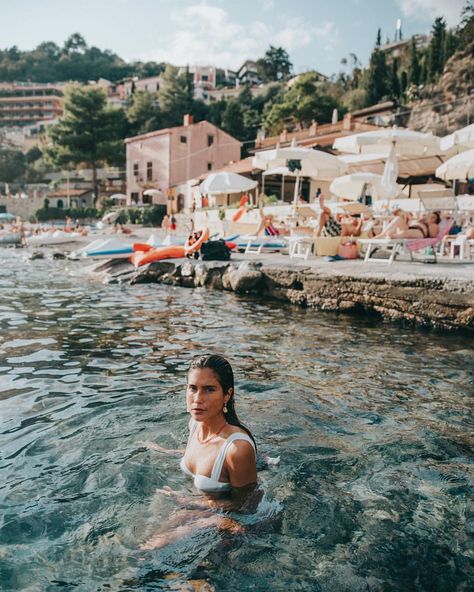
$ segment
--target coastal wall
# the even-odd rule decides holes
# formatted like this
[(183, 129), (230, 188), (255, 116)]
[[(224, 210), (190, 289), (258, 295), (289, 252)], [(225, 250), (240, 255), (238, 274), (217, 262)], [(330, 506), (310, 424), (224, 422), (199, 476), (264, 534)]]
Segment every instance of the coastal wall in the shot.
[(192, 288), (197, 287), (231, 291), (241, 294), (254, 294), (270, 299), (318, 309), (348, 313), (374, 315), (384, 320), (407, 323), (415, 326), (446, 330), (463, 330), (474, 333), (474, 279), (472, 275), (463, 279), (441, 278), (437, 275), (422, 277), (412, 273), (376, 273), (335, 271), (332, 267), (321, 268), (297, 267), (281, 264), (277, 265), (246, 261), (238, 262), (222, 262), (178, 261), (158, 261), (136, 271), (127, 263), (112, 261), (100, 266), (95, 270), (104, 274), (104, 281), (112, 283), (161, 283)]

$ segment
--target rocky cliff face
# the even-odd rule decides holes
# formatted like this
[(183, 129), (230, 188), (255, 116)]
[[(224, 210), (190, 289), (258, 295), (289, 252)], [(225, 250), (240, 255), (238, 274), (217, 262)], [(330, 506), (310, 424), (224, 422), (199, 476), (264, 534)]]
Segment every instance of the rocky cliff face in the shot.
[(468, 46), (454, 54), (447, 62), (442, 76), (436, 85), (428, 85), (423, 89), (420, 100), (410, 104), (411, 112), (407, 125), (411, 129), (426, 132), (432, 131), (436, 135), (443, 136), (474, 122), (474, 95), (471, 97), (471, 92), (474, 88), (474, 40)]

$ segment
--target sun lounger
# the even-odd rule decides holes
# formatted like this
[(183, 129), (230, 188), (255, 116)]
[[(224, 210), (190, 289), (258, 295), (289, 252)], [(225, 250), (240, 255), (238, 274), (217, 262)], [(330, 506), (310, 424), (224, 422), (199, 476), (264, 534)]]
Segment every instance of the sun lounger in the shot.
[[(434, 258), (434, 262), (436, 262), (436, 253), (433, 247), (440, 243), (448, 233), (452, 225), (452, 220), (443, 220), (440, 225), (438, 235), (433, 238), (407, 239), (398, 239), (378, 238), (360, 239), (359, 243), (367, 247), (364, 259), (364, 263), (371, 261), (383, 261), (392, 264), (396, 257), (400, 254), (404, 252), (408, 253), (412, 261), (413, 259), (413, 253), (431, 247)], [(385, 250), (390, 252), (389, 259), (377, 259), (372, 256), (379, 250)]]

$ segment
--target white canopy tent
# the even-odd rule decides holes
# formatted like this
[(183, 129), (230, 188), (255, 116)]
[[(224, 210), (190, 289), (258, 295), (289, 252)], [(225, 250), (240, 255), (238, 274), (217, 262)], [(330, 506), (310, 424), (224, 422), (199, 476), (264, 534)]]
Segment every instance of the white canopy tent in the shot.
[(250, 191), (256, 188), (258, 184), (257, 182), (241, 175), (230, 172), (217, 172), (209, 175), (199, 186), (201, 194), (211, 195), (222, 194), (232, 194)]
[[(383, 176), (378, 174), (367, 172), (357, 172), (351, 174), (336, 178), (329, 187), (331, 192), (339, 198), (356, 201), (364, 195), (370, 195), (373, 200), (386, 199), (392, 196), (388, 194), (386, 187), (382, 183)], [(402, 188), (400, 185), (396, 184), (396, 196), (400, 193)]]
[(455, 150), (461, 152), (469, 149), (474, 148), (474, 123), (456, 131), (449, 135), (442, 138), (441, 137), (440, 144), (442, 151)]
[(440, 139), (436, 136), (430, 133), (423, 133), (403, 128), (387, 128), (374, 131), (358, 133), (338, 138), (334, 141), (333, 148), (341, 152), (358, 154), (363, 153), (378, 153), (388, 155), (391, 147), (393, 146), (397, 156), (420, 156), (437, 155), (443, 152), (440, 147)]
[(436, 176), (441, 179), (446, 180), (462, 180), (474, 178), (474, 148), (460, 153), (445, 162), (436, 169)]
[(273, 169), (276, 167), (284, 167), (290, 171), (290, 162), (294, 161), (296, 168), (292, 171), (296, 179), (294, 197), (294, 205), (296, 205), (299, 191), (299, 180), (301, 176), (306, 176), (314, 179), (327, 180), (331, 180), (345, 173), (347, 169), (347, 165), (333, 155), (317, 150), (299, 147), (293, 142), (291, 146), (287, 148), (282, 148), (278, 147), (272, 150), (260, 151), (255, 154), (253, 161), (253, 166), (264, 170)]

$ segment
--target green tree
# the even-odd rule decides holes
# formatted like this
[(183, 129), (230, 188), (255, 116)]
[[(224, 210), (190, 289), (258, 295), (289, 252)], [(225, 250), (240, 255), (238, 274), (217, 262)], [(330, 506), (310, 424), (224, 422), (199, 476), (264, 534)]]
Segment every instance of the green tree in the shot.
[(166, 127), (174, 126), (182, 124), (184, 114), (191, 113), (193, 101), (193, 86), (190, 74), (187, 70), (184, 74), (179, 75), (176, 67), (168, 64), (163, 75), (163, 81), (158, 96), (163, 119), (163, 125)]
[(26, 171), (26, 162), (24, 154), (20, 151), (7, 148), (0, 148), (0, 181), (5, 183), (20, 182), (22, 181)]
[(330, 122), (332, 115), (333, 109), (338, 107), (337, 101), (327, 93), (320, 90), (319, 85), (319, 75), (315, 72), (307, 72), (299, 77), (293, 85), (286, 91), (282, 91), (274, 103), (265, 108), (263, 123), (265, 129), (271, 133), (276, 134), (280, 133), (285, 125), (307, 127), (315, 120), (321, 123)]
[(292, 69), (292, 64), (289, 58), (288, 52), (283, 48), (270, 45), (269, 49), (265, 53), (264, 57), (257, 61), (257, 66), (260, 74), (265, 82), (286, 80), (290, 76)]
[(428, 80), (431, 82), (435, 80), (442, 72), (444, 68), (445, 58), (445, 49), (446, 23), (444, 17), (439, 17), (435, 19), (431, 32), (432, 36), (428, 50), (429, 61), (428, 59)]
[(226, 108), (222, 115), (221, 125), (224, 130), (237, 139), (245, 139), (245, 131), (243, 111), (238, 99), (231, 98), (227, 103)]
[(415, 38), (412, 36), (410, 47), (410, 61), (408, 73), (408, 77), (410, 84), (413, 84), (417, 86), (420, 84), (420, 65), (418, 51), (416, 44)]
[(457, 29), (459, 47), (462, 47), (472, 42), (474, 38), (474, 2), (470, 0), (466, 2), (461, 13), (461, 21)]
[(84, 53), (87, 48), (87, 44), (84, 38), (79, 33), (75, 33), (68, 37), (68, 38), (65, 42), (63, 48), (64, 53), (68, 54), (76, 52), (79, 53)]
[(125, 115), (122, 109), (107, 108), (106, 103), (106, 95), (102, 89), (95, 87), (82, 87), (78, 85), (73, 85), (65, 92), (64, 109), (64, 114), (57, 126), (51, 127), (50, 134), (53, 145), (50, 154), (56, 165), (84, 164), (92, 168), (93, 176), (93, 187), (95, 198), (98, 197), (97, 167), (104, 164), (121, 164), (124, 159), (124, 149), (123, 140), (126, 123)]
[(390, 73), (390, 88), (391, 94), (393, 99), (398, 99), (400, 95), (400, 81), (398, 75), (398, 59), (394, 57), (391, 64)]
[(155, 93), (150, 93), (142, 91), (136, 91), (132, 96), (132, 102), (126, 112), (127, 119), (130, 124), (129, 135), (135, 135), (152, 131), (160, 128), (162, 122), (162, 118), (158, 100), (158, 95)]
[(445, 38), (445, 45), (444, 50), (445, 62), (456, 52), (458, 46), (458, 42), (457, 37), (452, 30), (447, 30)]
[(367, 104), (370, 105), (376, 104), (389, 94), (389, 79), (387, 69), (385, 53), (380, 50), (381, 38), (381, 31), (379, 28), (375, 47), (371, 55), (368, 71), (366, 87), (367, 95)]

